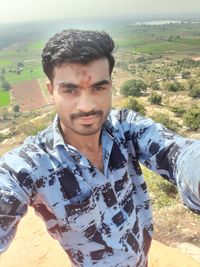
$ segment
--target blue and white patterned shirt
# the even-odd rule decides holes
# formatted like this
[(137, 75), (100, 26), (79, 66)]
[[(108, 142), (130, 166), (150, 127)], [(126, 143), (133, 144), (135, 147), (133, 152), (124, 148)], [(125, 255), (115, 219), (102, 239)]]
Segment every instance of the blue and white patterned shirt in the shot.
[(177, 184), (183, 202), (191, 209), (200, 212), (200, 141), (183, 138), (169, 131), (161, 125), (155, 123), (150, 119), (144, 118), (132, 111), (125, 110), (115, 111), (111, 112), (103, 126), (101, 136), (104, 169), (101, 173), (88, 159), (73, 147), (65, 143), (59, 130), (59, 120), (57, 115), (53, 124), (36, 136), (28, 138), (23, 145), (5, 154), (0, 161), (0, 253), (7, 249), (15, 234), (18, 223), (27, 210), (28, 205), (33, 206), (36, 212), (44, 221), (51, 236), (58, 240), (70, 258), (73, 266), (120, 267), (142, 267), (147, 266), (147, 255), (151, 243), (153, 227), (149, 196), (139, 163), (143, 164), (170, 181)]

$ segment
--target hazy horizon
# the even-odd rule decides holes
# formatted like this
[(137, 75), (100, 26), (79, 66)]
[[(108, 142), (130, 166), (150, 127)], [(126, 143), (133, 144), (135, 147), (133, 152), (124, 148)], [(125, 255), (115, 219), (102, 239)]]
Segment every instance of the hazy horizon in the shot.
[(85, 18), (90, 19), (94, 18), (109, 17), (125, 16), (129, 17), (132, 16), (136, 18), (149, 17), (168, 17), (181, 18), (193, 16), (200, 18), (200, 1), (194, 0), (169, 0), (164, 2), (159, 0), (108, 0), (56, 0), (51, 0), (53, 1), (45, 0), (1, 0), (0, 17), (0, 24), (9, 23), (32, 22), (59, 19), (76, 19)]

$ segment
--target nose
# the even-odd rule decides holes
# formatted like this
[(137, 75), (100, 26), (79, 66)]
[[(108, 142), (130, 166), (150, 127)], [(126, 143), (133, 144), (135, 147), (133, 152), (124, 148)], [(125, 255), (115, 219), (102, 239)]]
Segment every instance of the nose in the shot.
[(96, 107), (94, 100), (91, 95), (83, 90), (83, 91), (80, 96), (78, 100), (77, 106), (77, 110), (81, 112), (89, 112), (95, 109)]

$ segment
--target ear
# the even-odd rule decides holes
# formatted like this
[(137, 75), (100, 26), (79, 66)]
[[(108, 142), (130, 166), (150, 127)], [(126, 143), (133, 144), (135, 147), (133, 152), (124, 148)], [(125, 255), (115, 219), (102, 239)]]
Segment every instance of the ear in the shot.
[(46, 83), (48, 91), (51, 96), (53, 96), (54, 87), (53, 86), (51, 82), (50, 81), (46, 81), (48, 82)]

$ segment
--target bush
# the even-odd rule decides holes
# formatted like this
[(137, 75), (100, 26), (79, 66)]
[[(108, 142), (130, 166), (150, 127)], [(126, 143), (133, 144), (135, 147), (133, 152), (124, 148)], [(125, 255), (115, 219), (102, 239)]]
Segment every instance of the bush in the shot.
[(155, 92), (154, 91), (148, 99), (151, 104), (160, 105), (161, 105), (162, 100), (162, 96), (158, 94)]
[(200, 108), (196, 106), (188, 110), (184, 116), (184, 124), (190, 128), (192, 130), (196, 130), (200, 129)]
[(158, 82), (155, 82), (151, 84), (152, 89), (155, 90), (160, 90), (160, 86)]
[(199, 98), (200, 96), (200, 88), (198, 87), (193, 87), (190, 91), (189, 96), (191, 96), (193, 98)]
[(9, 81), (3, 80), (2, 83), (2, 88), (7, 91), (11, 89), (11, 87), (9, 83), (7, 82)]
[(172, 107), (171, 110), (175, 113), (177, 117), (184, 117), (182, 116), (186, 113), (186, 109), (180, 106), (174, 106), (176, 107)]
[(172, 83), (168, 83), (166, 86), (166, 89), (169, 91), (175, 92), (183, 90), (183, 88), (179, 82), (176, 81)]
[(160, 123), (170, 130), (175, 131), (173, 132), (178, 132), (180, 129), (180, 125), (175, 121), (169, 118), (169, 116), (163, 113), (155, 113), (152, 117), (156, 122)]
[(190, 71), (183, 71), (182, 74), (182, 78), (185, 79), (189, 79), (191, 75)]
[(132, 110), (133, 110), (140, 113), (140, 114), (145, 115), (145, 111), (146, 111), (144, 106), (131, 96), (128, 97), (122, 100), (121, 106), (122, 108), (126, 108)]
[(13, 111), (19, 113), (20, 108), (19, 105), (14, 105), (13, 107)]
[(141, 80), (136, 80), (135, 79), (131, 80), (125, 81), (120, 90), (122, 95), (127, 96), (140, 96), (142, 93), (142, 91), (146, 91), (147, 87), (147, 85)]

